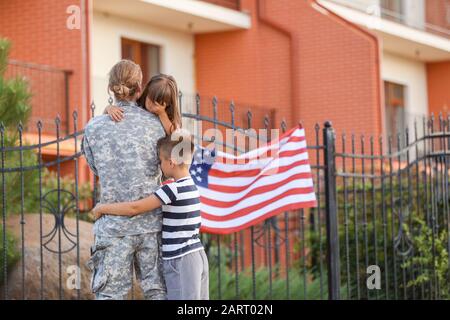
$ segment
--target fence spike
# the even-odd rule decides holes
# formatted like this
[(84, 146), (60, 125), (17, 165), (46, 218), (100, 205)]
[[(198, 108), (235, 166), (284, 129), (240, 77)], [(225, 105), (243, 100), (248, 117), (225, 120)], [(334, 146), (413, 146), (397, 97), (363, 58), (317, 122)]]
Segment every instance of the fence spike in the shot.
[(251, 110), (249, 109), (247, 113), (247, 120), (248, 128), (251, 128), (251, 123), (253, 116)]
[(418, 138), (418, 133), (417, 122), (415, 118), (414, 125), (414, 138), (416, 142)]
[(320, 124), (318, 123), (316, 123), (314, 127), (314, 128), (316, 132), (316, 137), (318, 135), (320, 128)]
[(433, 111), (431, 114), (430, 124), (430, 128), (433, 132), (434, 128), (434, 123), (435, 117)]
[(3, 133), (5, 129), (5, 127), (3, 123), (4, 122), (0, 122), (0, 132)]
[(78, 113), (75, 109), (72, 114), (74, 120), (76, 121), (78, 118)]
[(283, 120), (282, 120), (280, 125), (283, 133), (285, 132), (287, 128), (287, 124), (285, 119), (283, 117)]
[(196, 103), (196, 114), (199, 115), (200, 113), (200, 96), (198, 92), (195, 97)]
[(214, 96), (212, 101), (213, 107), (213, 111), (214, 125), (216, 128), (217, 124), (216, 122), (217, 118), (218, 102), (218, 100), (216, 96)]
[[(92, 101), (90, 105), (91, 113), (91, 117), (94, 117), (95, 111), (96, 106), (94, 101)], [(110, 99), (112, 99), (111, 96)]]
[(268, 129), (269, 125), (269, 118), (267, 114), (264, 116), (264, 120), (263, 121), (265, 129)]
[(230, 104), (229, 109), (231, 113), (234, 113), (235, 109), (235, 104), (233, 100), (231, 100)]

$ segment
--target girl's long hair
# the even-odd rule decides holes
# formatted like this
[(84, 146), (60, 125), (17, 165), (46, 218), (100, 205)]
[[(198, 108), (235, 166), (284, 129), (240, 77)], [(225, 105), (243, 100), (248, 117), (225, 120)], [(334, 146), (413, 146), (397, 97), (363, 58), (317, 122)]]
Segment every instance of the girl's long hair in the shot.
[(137, 101), (139, 105), (145, 109), (146, 107), (146, 101), (147, 97), (151, 102), (156, 102), (162, 105), (166, 104), (166, 110), (168, 117), (172, 124), (171, 131), (172, 132), (181, 127), (181, 117), (180, 113), (178, 95), (179, 97), (178, 87), (176, 81), (171, 75), (159, 74), (152, 77), (151, 79), (145, 87), (141, 96)]

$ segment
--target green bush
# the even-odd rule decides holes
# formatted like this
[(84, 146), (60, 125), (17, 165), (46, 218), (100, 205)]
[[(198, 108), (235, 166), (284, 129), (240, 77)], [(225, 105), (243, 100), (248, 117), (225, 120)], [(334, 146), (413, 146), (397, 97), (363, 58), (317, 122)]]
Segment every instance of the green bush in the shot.
[(413, 244), (416, 249), (415, 253), (411, 256), (402, 264), (402, 268), (413, 268), (419, 271), (416, 278), (408, 282), (407, 286), (419, 289), (435, 284), (437, 287), (435, 291), (436, 296), (433, 298), (444, 299), (450, 299), (449, 272), (449, 254), (447, 250), (448, 242), (448, 238), (447, 231), (444, 229), (433, 236), (433, 231), (427, 225), (423, 219), (417, 218), (414, 221), (420, 230), (419, 234), (415, 235), (411, 235), (409, 227), (405, 226), (408, 236), (412, 238)]
[[(236, 282), (234, 272), (226, 268), (221, 268), (221, 299), (226, 300), (232, 299), (249, 300), (253, 299), (253, 279), (250, 267), (239, 272), (238, 279), (239, 293), (239, 297), (236, 296)], [(256, 285), (255, 296), (257, 300), (270, 299), (279, 300), (288, 299), (287, 292), (287, 284), (285, 275), (278, 277), (274, 277), (272, 281), (272, 291), (270, 291), (269, 276), (269, 267), (260, 267), (255, 273), (255, 283)], [(311, 280), (311, 275), (307, 275), (306, 289), (303, 275), (296, 269), (289, 269), (289, 285), (290, 299), (307, 299), (312, 300), (321, 299), (320, 294), (320, 284), (318, 279)], [(219, 286), (218, 267), (213, 265), (210, 269), (210, 299), (219, 299)], [(326, 292), (323, 299), (327, 298)], [(276, 272), (272, 271), (272, 275)], [(306, 290), (306, 297), (304, 293)]]
[[(6, 243), (7, 265), (7, 270), (11, 270), (14, 265), (16, 264), (20, 257), (20, 255), (17, 249), (16, 242), (15, 238), (7, 232), (6, 235)], [(3, 235), (3, 228), (0, 228), (0, 284), (3, 284), (4, 280), (4, 266), (5, 258), (4, 260), (5, 251)]]
[[(352, 179), (347, 179), (346, 189), (340, 184), (337, 189), (337, 202), (338, 206), (341, 284), (346, 287), (343, 297), (349, 299), (396, 299), (426, 299), (435, 298), (437, 289), (440, 289), (440, 298), (449, 298), (442, 292), (448, 289), (448, 242), (446, 210), (450, 200), (444, 198), (444, 193), (435, 193), (432, 199), (430, 193), (430, 184), (436, 184), (440, 182), (428, 176), (427, 187), (423, 182), (424, 172), (417, 173), (421, 180), (417, 181), (415, 168), (411, 168), (410, 177), (408, 177), (407, 170), (395, 176), (391, 184), (389, 179), (384, 179), (383, 189), (379, 178), (372, 187), (371, 179), (367, 179), (364, 185), (358, 182), (353, 185)], [(377, 264), (381, 270), (381, 290), (367, 290), (366, 284), (367, 276), (367, 266)], [(307, 239), (313, 257), (319, 257), (319, 243), (318, 229), (307, 232)], [(439, 225), (435, 224), (436, 229), (434, 235), (430, 232), (433, 222), (431, 218), (432, 212), (441, 217)], [(326, 255), (326, 226), (323, 222), (322, 237), (322, 254)], [(310, 267), (314, 277), (318, 277), (318, 271), (314, 264)], [(403, 219), (401, 224), (399, 217), (401, 211)], [(436, 277), (431, 272), (436, 268)], [(312, 211), (317, 215), (317, 209)]]
[[(315, 300), (328, 298), (327, 285), (327, 275), (324, 271), (323, 278), (323, 294), (321, 294), (320, 278), (315, 276), (311, 273), (304, 274), (302, 269), (298, 263), (294, 263), (289, 269), (289, 279), (287, 283), (285, 268), (276, 265), (272, 266), (272, 290), (270, 290), (270, 271), (268, 266), (257, 266), (255, 270), (255, 296), (256, 300), (269, 299), (279, 300), (288, 299), (298, 300), (302, 299)], [(239, 296), (236, 295), (236, 275), (231, 266), (231, 258), (232, 254), (227, 247), (221, 248), (220, 269), (220, 298), (224, 300), (234, 299), (247, 300), (253, 300), (253, 281), (252, 268), (248, 267), (238, 273), (238, 278)], [(209, 267), (210, 299), (219, 299), (219, 282), (218, 253), (217, 246), (213, 243), (205, 241), (209, 259)], [(287, 294), (287, 284), (289, 284), (289, 297)], [(342, 295), (345, 288), (341, 288)]]

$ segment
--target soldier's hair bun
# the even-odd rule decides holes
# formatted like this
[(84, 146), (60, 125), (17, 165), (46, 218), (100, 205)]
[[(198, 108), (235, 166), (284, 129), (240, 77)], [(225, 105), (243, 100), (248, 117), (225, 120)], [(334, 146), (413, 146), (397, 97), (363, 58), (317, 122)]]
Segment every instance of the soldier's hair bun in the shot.
[(122, 60), (115, 65), (114, 65), (109, 74), (109, 89), (114, 95), (118, 100), (125, 100), (130, 97), (134, 96), (139, 89), (141, 85), (142, 79), (142, 72), (140, 66), (133, 62), (129, 60)]

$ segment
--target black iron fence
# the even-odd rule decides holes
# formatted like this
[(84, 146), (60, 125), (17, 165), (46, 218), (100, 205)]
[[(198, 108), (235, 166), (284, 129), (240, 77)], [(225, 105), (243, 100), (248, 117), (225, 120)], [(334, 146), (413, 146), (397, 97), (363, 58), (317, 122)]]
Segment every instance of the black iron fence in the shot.
[[(439, 120), (423, 119), (423, 135), (417, 135), (417, 123), (412, 136), (408, 130), (394, 138), (405, 142), (394, 150), (392, 140), (341, 135), (338, 139), (330, 122), (310, 128), (307, 140), (318, 205), (314, 208), (286, 212), (240, 232), (225, 236), (203, 234), (202, 239), (210, 260), (210, 292), (213, 299), (449, 299), (449, 224), (448, 163), (450, 136), (450, 119), (440, 116)], [(15, 129), (0, 127), (2, 233), (1, 238), (1, 295), (3, 299), (90, 299), (89, 284), (90, 273), (85, 267), (92, 238), (90, 218), (87, 214), (96, 200), (96, 183), (79, 181), (80, 156), (79, 144), (83, 131), (77, 129), (77, 112), (72, 115), (74, 133), (61, 135), (59, 117), (55, 122), (55, 140), (28, 145), (23, 140), (23, 127)], [(243, 152), (250, 148), (252, 140), (261, 139), (248, 128), (279, 128), (284, 132), (287, 128), (286, 122), (276, 125), (270, 115), (255, 118), (251, 110), (245, 111), (246, 125), (236, 119), (236, 106), (231, 101), (227, 108), (216, 99), (205, 102), (196, 96), (191, 107), (183, 106), (183, 114), (199, 144), (212, 141), (223, 146), (229, 152)], [(242, 135), (244, 143), (236, 145), (202, 135), (202, 123), (219, 130), (231, 129), (235, 137)], [(42, 150), (54, 145), (56, 152), (53, 157), (43, 162)], [(71, 154), (59, 152), (62, 143), (73, 145)], [(44, 124), (38, 121), (36, 129), (40, 138)], [(139, 298), (139, 291), (136, 286), (129, 298)], [(7, 138), (15, 133), (19, 139), (13, 143)]]

